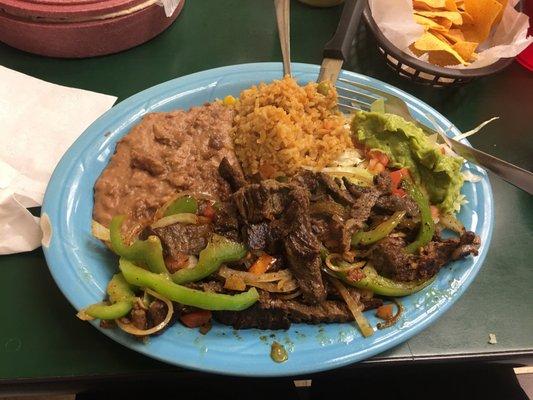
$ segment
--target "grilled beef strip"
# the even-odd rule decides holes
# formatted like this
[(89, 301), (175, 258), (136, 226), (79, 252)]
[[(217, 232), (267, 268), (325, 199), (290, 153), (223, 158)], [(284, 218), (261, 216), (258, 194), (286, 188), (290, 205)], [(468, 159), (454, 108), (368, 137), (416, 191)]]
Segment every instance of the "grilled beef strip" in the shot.
[(285, 330), (290, 328), (291, 322), (286, 312), (282, 310), (272, 309), (266, 309), (262, 308), (260, 303), (257, 303), (247, 309), (242, 311), (215, 311), (213, 314), (213, 318), (217, 321), (225, 325), (229, 325), (236, 329), (248, 329), (252, 328), (263, 329), (269, 329), (276, 330), (281, 329)]
[(292, 177), (291, 182), (292, 183), (302, 187), (306, 189), (310, 192), (312, 196), (317, 194), (320, 185), (317, 178), (315, 173), (309, 170), (302, 169), (299, 173)]
[(338, 181), (337, 181), (328, 174), (319, 172), (316, 175), (319, 182), (324, 188), (329, 195), (337, 202), (343, 205), (348, 206), (353, 204), (354, 200), (350, 193), (342, 188)]
[(231, 188), (234, 192), (242, 187), (247, 184), (244, 174), (242, 170), (239, 166), (232, 165), (226, 157), (224, 157), (219, 164), (218, 171), (220, 175), (223, 179), (227, 181)]
[(311, 223), (309, 215), (309, 192), (302, 187), (291, 183), (281, 183), (274, 180), (265, 180), (258, 184), (250, 184), (243, 187), (233, 194), (232, 198), (245, 224), (242, 230), (245, 243), (253, 250), (264, 250), (273, 255), (279, 254), (281, 248), (286, 258), (288, 266), (301, 289), (305, 300), (311, 304), (323, 301), (325, 297), (325, 291), (320, 270), (321, 264), (319, 250), (320, 243), (311, 229)]
[(309, 217), (305, 210), (298, 207), (293, 204), (288, 211), (288, 215), (293, 214), (292, 223), (292, 229), (283, 242), (286, 257), (292, 273), (298, 283), (303, 296), (304, 300), (310, 304), (315, 304), (324, 301), (326, 297), (326, 293), (323, 282), (321, 272), (320, 243), (315, 235), (312, 231)]
[(164, 255), (177, 260), (182, 255), (199, 254), (199, 252), (207, 246), (208, 241), (212, 234), (212, 228), (210, 224), (188, 225), (177, 223), (166, 227), (154, 228), (148, 227), (141, 233), (140, 238), (145, 240), (149, 235), (154, 235), (160, 238), (163, 249)]
[(392, 192), (392, 181), (389, 172), (385, 170), (374, 177), (374, 185), (377, 190), (384, 195), (391, 194)]
[(379, 190), (373, 187), (364, 187), (356, 185), (348, 180), (347, 178), (343, 178), (343, 182), (348, 191), (355, 199), (350, 211), (351, 216), (354, 220), (354, 225), (355, 229), (361, 229), (367, 219), (368, 219), (375, 204), (381, 194)]
[(237, 209), (232, 201), (218, 203), (213, 221), (213, 229), (215, 233), (235, 241), (240, 241), (239, 231), (241, 225), (239, 221)]
[(293, 185), (281, 183), (274, 180), (266, 180), (259, 183), (246, 185), (234, 193), (232, 197), (239, 213), (246, 223), (258, 223), (266, 221), (274, 221), (282, 214), (290, 201), (289, 193), (294, 187)]
[(410, 217), (419, 217), (419, 211), (418, 206), (414, 200), (408, 195), (401, 197), (394, 195), (383, 195), (377, 199), (374, 207), (378, 212), (383, 211), (391, 214), (397, 211), (406, 211), (406, 215)]
[(450, 261), (465, 257), (470, 254), (477, 255), (480, 243), (479, 237), (472, 232), (467, 231), (459, 238), (442, 239), (439, 237), (434, 237), (430, 243), (420, 250), (419, 255), (408, 254), (403, 250), (406, 244), (403, 238), (397, 237), (388, 237), (379, 242), (371, 249), (369, 258), (378, 272), (382, 275), (398, 281), (411, 281), (431, 278), (446, 264)]
[[(321, 323), (348, 322), (353, 320), (353, 316), (346, 305), (343, 300), (326, 300), (318, 304), (312, 305), (305, 304), (296, 300), (284, 300), (269, 294), (268, 292), (260, 291), (260, 299), (255, 305), (245, 310), (237, 312), (231, 311), (218, 311), (214, 312), (214, 317), (217, 321), (226, 325), (230, 325), (235, 329), (247, 329), (251, 328), (266, 329), (289, 329), (291, 322), (317, 324)], [(361, 299), (365, 307), (365, 310), (378, 307), (383, 304), (383, 300), (375, 298), (376, 299)], [(351, 293), (357, 297), (360, 295)]]

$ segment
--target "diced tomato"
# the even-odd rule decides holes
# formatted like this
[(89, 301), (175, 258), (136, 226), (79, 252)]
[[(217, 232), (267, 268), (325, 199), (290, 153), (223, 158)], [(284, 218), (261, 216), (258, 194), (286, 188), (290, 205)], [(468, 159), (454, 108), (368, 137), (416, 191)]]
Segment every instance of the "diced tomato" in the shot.
[(383, 305), (377, 308), (376, 312), (376, 316), (384, 320), (388, 320), (392, 318), (393, 316), (393, 309), (392, 304), (386, 304), (388, 305)]
[(404, 178), (409, 176), (409, 171), (406, 167), (401, 169), (397, 170), (390, 173), (391, 180), (392, 184), (392, 193), (397, 196), (402, 197), (406, 195), (405, 191), (400, 187), (401, 180)]
[(205, 205), (203, 210), (202, 215), (212, 220), (214, 219), (216, 211), (214, 207), (211, 204), (207, 203), (209, 204)]
[(248, 272), (259, 275), (265, 273), (268, 269), (276, 260), (275, 258), (267, 254), (262, 254), (254, 263), (249, 269)]
[(204, 325), (208, 323), (211, 319), (212, 315), (211, 311), (205, 310), (199, 310), (190, 313), (181, 315), (180, 318), (181, 322), (186, 326), (190, 328), (196, 328)]
[(403, 168), (398, 170), (390, 172), (390, 175), (393, 187), (398, 187), (402, 179), (409, 176), (409, 171), (407, 168)]
[(371, 159), (375, 159), (384, 166), (386, 167), (389, 162), (389, 157), (384, 153), (380, 151), (376, 150), (372, 150), (367, 153), (368, 158)]

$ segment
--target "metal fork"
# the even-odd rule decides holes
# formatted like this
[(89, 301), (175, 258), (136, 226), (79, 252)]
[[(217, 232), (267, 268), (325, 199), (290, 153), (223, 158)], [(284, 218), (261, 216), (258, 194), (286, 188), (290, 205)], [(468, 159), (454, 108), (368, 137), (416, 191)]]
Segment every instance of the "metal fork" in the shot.
[(467, 160), (479, 165), (487, 169), (506, 181), (530, 194), (533, 194), (533, 173), (486, 153), (461, 143), (446, 136), (444, 131), (433, 121), (432, 121), (436, 128), (435, 130), (417, 121), (411, 114), (407, 105), (402, 99), (397, 96), (370, 86), (342, 78), (340, 78), (336, 81), (348, 86), (336, 85), (339, 100), (338, 104), (340, 109), (347, 112), (351, 112), (359, 110), (370, 110), (372, 103), (380, 98), (384, 100), (385, 112), (398, 115), (422, 128), (428, 134), (436, 134), (440, 141), (445, 143), (458, 154)]

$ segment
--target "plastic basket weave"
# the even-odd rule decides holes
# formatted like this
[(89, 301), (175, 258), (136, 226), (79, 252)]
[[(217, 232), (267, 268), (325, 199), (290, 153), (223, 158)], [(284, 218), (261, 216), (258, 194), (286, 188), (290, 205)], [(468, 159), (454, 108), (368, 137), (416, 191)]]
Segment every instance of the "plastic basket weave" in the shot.
[[(367, 2), (363, 15), (368, 29), (372, 32), (376, 39), (378, 46), (378, 50), (385, 60), (388, 66), (397, 72), (400, 76), (419, 84), (436, 87), (443, 87), (458, 86), (467, 83), (476, 78), (494, 74), (504, 69), (512, 63), (513, 58), (503, 58), (492, 64), (482, 68), (466, 69), (456, 69), (437, 66), (420, 60), (400, 50), (391, 43), (383, 34), (377, 25), (371, 14), (370, 8), (368, 4), (368, 0), (358, 0)], [(521, 9), (521, 1), (516, 8)]]

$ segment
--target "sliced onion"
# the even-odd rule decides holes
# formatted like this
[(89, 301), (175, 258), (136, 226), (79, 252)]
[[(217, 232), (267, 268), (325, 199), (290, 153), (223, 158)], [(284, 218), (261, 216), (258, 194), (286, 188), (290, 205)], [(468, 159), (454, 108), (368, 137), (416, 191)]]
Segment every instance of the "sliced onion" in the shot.
[(246, 284), (242, 278), (236, 275), (231, 275), (226, 278), (224, 286), (225, 289), (236, 291), (242, 291), (246, 290)]
[(327, 167), (322, 169), (321, 171), (333, 176), (342, 177), (353, 178), (359, 181), (372, 185), (373, 183), (373, 176), (368, 170), (364, 168), (361, 165), (357, 167)]
[(442, 214), (439, 221), (441, 225), (448, 229), (449, 229), (460, 234), (464, 232), (466, 230), (465, 229), (462, 223), (452, 214)]
[(241, 279), (246, 285), (256, 287), (274, 293), (284, 293), (291, 292), (299, 288), (290, 271), (286, 270), (271, 273), (255, 274), (231, 269), (223, 265), (218, 271), (219, 275), (223, 277), (227, 280), (233, 277)]
[[(354, 263), (349, 263), (343, 260), (342, 255), (337, 253), (330, 253), (325, 259), (325, 263), (330, 270), (337, 272), (346, 272), (350, 271), (354, 269), (359, 269), (363, 267), (366, 263), (366, 261), (362, 261)], [(344, 266), (338, 266), (333, 263), (334, 259), (339, 259)]]
[(164, 227), (178, 223), (196, 225), (210, 222), (206, 217), (199, 216), (195, 214), (189, 213), (181, 213), (179, 214), (174, 214), (160, 219), (155, 222), (150, 227), (154, 229), (156, 228), (160, 228)]
[(291, 292), (299, 288), (299, 287), (295, 280), (291, 280), (286, 282), (285, 282), (281, 288), (276, 284), (272, 283), (252, 282), (246, 282), (249, 286), (253, 286), (264, 290), (269, 292), (276, 293), (284, 293)]
[(342, 297), (346, 303), (364, 337), (368, 337), (373, 335), (374, 331), (366, 318), (362, 313), (363, 305), (359, 302), (354, 299), (344, 285), (339, 280), (335, 278), (329, 277), (330, 280)]
[(344, 167), (355, 166), (359, 164), (363, 161), (363, 157), (357, 149), (353, 148), (348, 148), (331, 164), (335, 166)]
[(91, 227), (92, 231), (92, 235), (96, 238), (100, 240), (109, 242), (110, 240), (110, 233), (109, 229), (104, 226), (96, 221), (92, 219)]
[(218, 271), (219, 275), (225, 278), (232, 275), (240, 276), (246, 283), (251, 282), (274, 282), (285, 279), (292, 279), (293, 277), (290, 271), (286, 269), (275, 272), (259, 274), (255, 274), (243, 271), (234, 270), (229, 268), (223, 265)]
[(478, 175), (473, 174), (471, 171), (467, 170), (462, 173), (463, 177), (464, 180), (469, 182), (476, 183), (481, 181), (482, 179), (482, 177)]
[(295, 292), (283, 295), (279, 295), (278, 297), (283, 300), (290, 300), (296, 298), (302, 294), (303, 293), (299, 290), (295, 291)]
[(158, 299), (164, 302), (167, 306), (167, 314), (162, 322), (155, 326), (149, 329), (145, 330), (139, 329), (131, 324), (126, 324), (121, 321), (121, 319), (116, 319), (115, 321), (119, 327), (119, 328), (128, 333), (137, 336), (146, 336), (151, 335), (161, 330), (167, 326), (171, 319), (173, 315), (174, 311), (173, 305), (171, 301), (163, 297), (156, 292), (149, 289), (145, 289), (145, 292)]
[(485, 126), (495, 120), (499, 119), (499, 117), (494, 117), (484, 122), (483, 122), (473, 129), (463, 133), (454, 137), (454, 140), (460, 140), (470, 136), (478, 132)]
[(149, 309), (145, 303), (146, 292), (142, 299), (138, 297), (135, 298), (135, 303), (140, 307), (145, 310)]
[(389, 327), (395, 324), (399, 319), (403, 312), (403, 306), (398, 299), (392, 297), (392, 301), (396, 304), (397, 308), (397, 311), (395, 315), (394, 315), (389, 319), (384, 322), (381, 322), (377, 324), (377, 328), (381, 330)]

